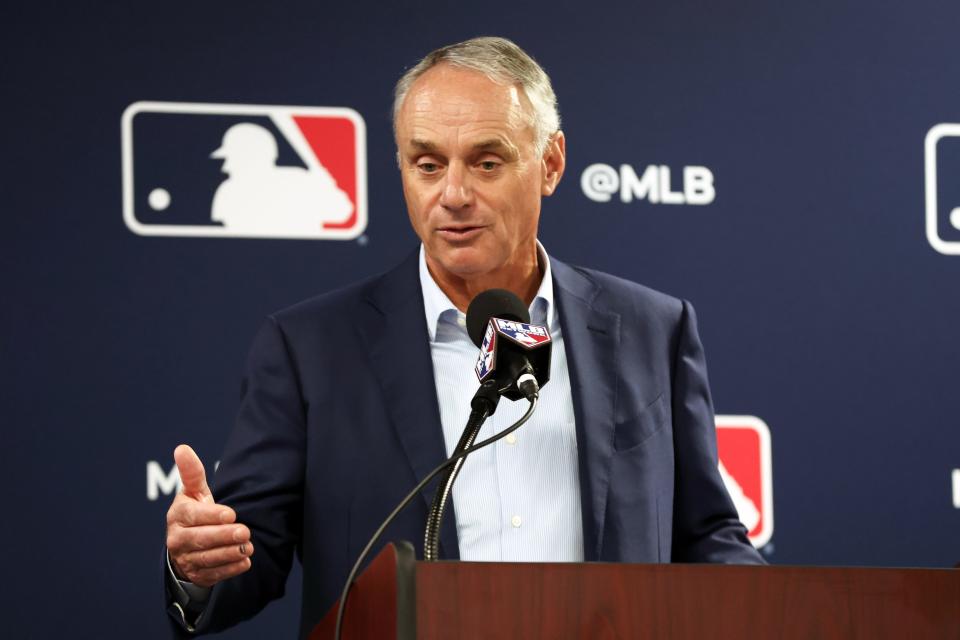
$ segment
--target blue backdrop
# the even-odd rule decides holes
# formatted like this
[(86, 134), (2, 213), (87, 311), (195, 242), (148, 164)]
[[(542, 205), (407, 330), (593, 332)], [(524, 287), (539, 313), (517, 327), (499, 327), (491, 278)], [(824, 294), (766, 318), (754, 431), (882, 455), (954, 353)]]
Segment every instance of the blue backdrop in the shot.
[[(960, 419), (960, 128), (941, 128), (924, 143), (935, 124), (960, 123), (959, 4), (933, 2), (804, 2), (678, 0), (637, 3), (538, 3), (523, 7), (291, 3), (211, 2), (8, 4), (0, 10), (0, 74), (3, 96), (0, 262), (3, 268), (2, 396), (4, 495), (4, 625), (12, 637), (50, 637), (60, 629), (76, 637), (165, 637), (159, 568), (172, 448), (185, 440), (212, 466), (231, 426), (246, 348), (265, 313), (390, 267), (417, 246), (406, 216), (394, 159), (389, 115), (392, 85), (403, 69), (436, 46), (483, 34), (510, 36), (535, 56), (553, 77), (568, 140), (568, 170), (557, 194), (545, 202), (541, 239), (560, 259), (608, 271), (692, 300), (698, 310), (718, 413), (758, 415), (771, 427), (776, 528), (765, 551), (773, 563), (950, 567), (960, 559), (960, 478)], [(351, 108), (365, 121), (368, 226), (353, 240), (141, 236), (130, 231), (123, 218), (121, 117), (130, 104), (144, 100), (199, 104), (292, 105)], [(208, 201), (223, 176), (210, 158), (231, 118), (213, 115), (170, 129), (135, 131), (136, 179), (163, 181), (174, 204)], [(684, 167), (707, 167), (716, 196), (708, 204), (656, 204), (637, 184), (651, 164), (681, 194)], [(228, 637), (294, 636), (299, 596), (295, 575), (289, 596)], [(290, 148), (280, 148), (281, 164), (297, 164)]]

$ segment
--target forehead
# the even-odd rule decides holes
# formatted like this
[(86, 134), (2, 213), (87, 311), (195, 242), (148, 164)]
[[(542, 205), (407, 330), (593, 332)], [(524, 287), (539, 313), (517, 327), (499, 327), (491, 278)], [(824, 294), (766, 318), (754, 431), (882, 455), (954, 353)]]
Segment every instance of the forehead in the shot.
[(406, 96), (397, 117), (397, 135), (401, 144), (411, 140), (455, 134), (460, 137), (472, 135), (496, 134), (517, 138), (532, 132), (529, 101), (518, 87), (495, 82), (480, 72), (440, 64), (429, 70), (414, 82)]

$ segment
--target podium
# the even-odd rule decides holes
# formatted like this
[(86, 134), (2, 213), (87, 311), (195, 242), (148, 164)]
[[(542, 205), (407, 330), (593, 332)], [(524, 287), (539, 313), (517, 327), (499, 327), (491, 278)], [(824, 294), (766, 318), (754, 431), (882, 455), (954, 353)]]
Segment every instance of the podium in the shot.
[[(960, 569), (845, 568), (663, 564), (416, 562), (412, 545), (402, 543), (386, 546), (354, 584), (345, 615), (342, 639), (483, 639), (498, 638), (547, 639), (580, 638), (596, 640), (629, 639), (835, 639), (960, 638)], [(310, 640), (332, 640), (335, 630), (336, 604), (310, 634)]]

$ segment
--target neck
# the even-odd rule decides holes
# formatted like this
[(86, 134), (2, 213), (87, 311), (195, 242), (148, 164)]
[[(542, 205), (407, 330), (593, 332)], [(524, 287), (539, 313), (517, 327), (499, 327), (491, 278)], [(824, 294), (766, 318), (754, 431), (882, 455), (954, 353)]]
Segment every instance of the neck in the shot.
[(531, 254), (518, 261), (505, 265), (495, 271), (476, 276), (463, 277), (446, 271), (433, 263), (428, 255), (426, 259), (428, 270), (439, 287), (459, 310), (465, 313), (470, 303), (476, 295), (486, 290), (496, 288), (509, 290), (518, 296), (527, 306), (531, 304), (540, 286), (545, 268), (539, 261), (536, 244)]

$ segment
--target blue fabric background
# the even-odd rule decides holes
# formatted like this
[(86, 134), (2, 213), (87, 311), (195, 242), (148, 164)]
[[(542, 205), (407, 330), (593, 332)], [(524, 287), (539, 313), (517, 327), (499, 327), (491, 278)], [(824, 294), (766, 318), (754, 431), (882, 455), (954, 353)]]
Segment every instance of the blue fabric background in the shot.
[[(483, 34), (510, 36), (535, 56), (553, 77), (568, 140), (568, 170), (557, 194), (544, 203), (541, 239), (550, 252), (569, 262), (611, 272), (691, 300), (697, 308), (718, 413), (757, 415), (772, 431), (776, 525), (767, 558), (783, 564), (950, 566), (960, 560), (960, 512), (951, 503), (950, 471), (960, 467), (960, 257), (936, 253), (924, 236), (924, 136), (934, 124), (960, 121), (956, 28), (960, 6), (936, 2), (715, 2), (691, 0), (494, 5), (281, 2), (211, 2), (10, 4), (0, 10), (0, 85), (3, 91), (0, 260), (4, 288), (0, 354), (0, 420), (3, 426), (4, 573), (20, 590), (4, 604), (4, 627), (12, 637), (47, 637), (64, 629), (76, 637), (164, 637), (165, 627), (157, 560), (169, 498), (145, 499), (145, 465), (154, 460), (169, 468), (173, 446), (187, 440), (212, 467), (236, 413), (241, 368), (250, 340), (265, 313), (390, 267), (414, 248), (395, 166), (389, 115), (392, 85), (403, 69), (436, 46)], [(140, 237), (121, 220), (120, 116), (136, 100), (351, 107), (364, 117), (367, 129), (369, 225), (360, 242)], [(707, 165), (715, 176), (717, 199), (707, 207), (591, 201), (579, 187), (582, 170), (595, 162), (620, 167)], [(298, 608), (296, 580), (290, 595), (230, 638), (294, 635)], [(941, 216), (960, 203), (960, 137), (941, 141)], [(183, 173), (184, 188), (211, 193), (215, 174)], [(943, 239), (960, 241), (960, 230), (940, 222)]]

